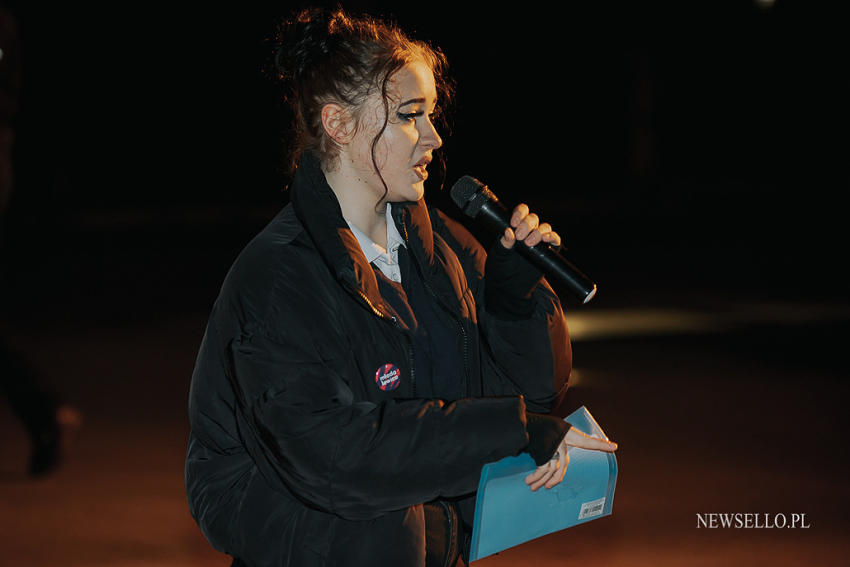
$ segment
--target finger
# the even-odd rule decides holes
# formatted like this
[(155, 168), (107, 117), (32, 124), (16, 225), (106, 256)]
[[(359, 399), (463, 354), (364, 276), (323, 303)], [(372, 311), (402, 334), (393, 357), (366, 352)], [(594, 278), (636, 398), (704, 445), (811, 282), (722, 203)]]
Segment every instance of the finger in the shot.
[(602, 438), (592, 437), (572, 427), (565, 436), (564, 441), (567, 445), (588, 449), (612, 452), (617, 450), (617, 444)]
[(551, 473), (548, 462), (538, 467), (534, 472), (533, 472), (527, 476), (525, 480), (528, 485), (532, 487), (532, 490), (536, 490), (542, 483), (544, 483)]
[(586, 449), (610, 452), (616, 451), (618, 447), (617, 443), (616, 443), (600, 438), (591, 437), (581, 442), (583, 443), (581, 444), (572, 445), (574, 446)]
[(536, 229), (539, 223), (539, 217), (534, 213), (529, 213), (522, 221), (516, 229), (515, 232), (516, 238), (521, 241), (525, 239), (534, 229)]
[(553, 231), (542, 234), (542, 240), (555, 247), (561, 246), (561, 238), (559, 234)]
[(501, 237), (500, 242), (503, 247), (507, 249), (511, 249), (514, 245), (516, 240), (514, 232), (510, 227), (506, 228), (503, 236)]
[(549, 472), (547, 465), (542, 465), (526, 477), (525, 480), (526, 484), (531, 485), (535, 484)]
[(529, 246), (534, 246), (538, 244), (543, 238), (547, 233), (551, 232), (551, 226), (547, 223), (541, 223), (536, 229), (532, 230), (528, 236), (524, 240), (525, 244)]
[(558, 484), (562, 478), (563, 468), (562, 470), (563, 458), (562, 451), (559, 449), (553, 457), (553, 466), (554, 470), (553, 473), (549, 478), (544, 485), (547, 490), (552, 488)]
[(569, 460), (569, 456), (565, 446), (558, 450), (558, 467), (556, 472), (545, 485), (548, 490), (558, 485), (564, 478)]
[(519, 226), (519, 225), (523, 220), (529, 213), (529, 209), (527, 205), (523, 203), (519, 203), (513, 210), (510, 222), (511, 226), (515, 228)]
[(545, 485), (550, 479), (557, 471), (557, 461), (550, 461), (541, 467), (545, 469), (545, 473), (540, 479), (533, 483), (532, 483), (530, 487), (532, 491), (536, 491)]

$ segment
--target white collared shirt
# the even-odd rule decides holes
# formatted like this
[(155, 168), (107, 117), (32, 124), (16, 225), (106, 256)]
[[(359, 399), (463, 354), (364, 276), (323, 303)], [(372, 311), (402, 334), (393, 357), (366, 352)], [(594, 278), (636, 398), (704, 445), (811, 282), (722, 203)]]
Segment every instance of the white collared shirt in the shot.
[(387, 249), (374, 242), (371, 238), (355, 226), (347, 219), (345, 219), (357, 240), (368, 262), (373, 263), (380, 269), (383, 274), (393, 281), (401, 284), (401, 273), (398, 261), (398, 247), (405, 244), (392, 218), (390, 203), (387, 203), (386, 210), (387, 240)]

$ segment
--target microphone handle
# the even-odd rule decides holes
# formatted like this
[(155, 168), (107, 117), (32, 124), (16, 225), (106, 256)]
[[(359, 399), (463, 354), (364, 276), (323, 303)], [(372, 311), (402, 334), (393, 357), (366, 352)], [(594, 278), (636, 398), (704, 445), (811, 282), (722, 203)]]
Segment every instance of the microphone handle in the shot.
[[(583, 303), (588, 303), (596, 295), (597, 285), (574, 265), (561, 255), (549, 244), (542, 241), (536, 245), (531, 247), (517, 241), (513, 248), (544, 273), (547, 277), (555, 279), (563, 285)], [(475, 219), (488, 228), (502, 235), (506, 228), (510, 227), (510, 219), (509, 212), (499, 200), (488, 200), (481, 208)]]

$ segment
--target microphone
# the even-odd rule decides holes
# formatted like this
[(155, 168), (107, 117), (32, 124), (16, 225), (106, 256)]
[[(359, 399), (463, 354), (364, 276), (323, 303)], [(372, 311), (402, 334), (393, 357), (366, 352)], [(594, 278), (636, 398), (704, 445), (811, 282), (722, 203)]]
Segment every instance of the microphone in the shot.
[[(514, 249), (550, 278), (556, 280), (564, 286), (583, 303), (587, 303), (596, 295), (597, 287), (592, 280), (562, 256), (548, 243), (542, 241), (531, 248), (520, 242), (516, 242)], [(482, 224), (487, 228), (502, 234), (510, 225), (510, 213), (485, 184), (467, 175), (460, 178), (451, 189), (452, 200), (469, 216)]]

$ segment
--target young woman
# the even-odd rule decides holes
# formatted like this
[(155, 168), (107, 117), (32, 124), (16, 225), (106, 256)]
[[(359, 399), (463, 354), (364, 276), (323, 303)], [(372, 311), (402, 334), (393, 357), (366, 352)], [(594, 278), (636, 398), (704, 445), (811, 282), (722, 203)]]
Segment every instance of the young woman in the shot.
[(464, 565), (479, 474), (484, 464), (527, 450), (541, 467), (527, 478), (531, 490), (554, 487), (564, 476), (567, 444), (612, 451), (615, 444), (585, 436), (556, 417), (547, 415), (565, 388), (571, 362), (568, 334), (559, 300), (537, 271), (510, 248), (545, 241), (558, 245), (561, 238), (522, 204), (513, 211), (512, 226), (486, 252), (465, 229), (423, 202), (429, 163), (442, 143), (432, 118), (446, 95), (443, 54), (387, 25), (366, 17), (309, 10), (282, 26), (277, 61), (281, 76), (287, 82), (298, 135), (297, 168), (291, 188), (291, 201), (242, 252), (227, 275), (210, 317), (193, 376), (189, 406), (191, 433), (185, 469), (190, 511), (213, 546), (235, 557), (234, 565), (311, 565), (384, 566)]

